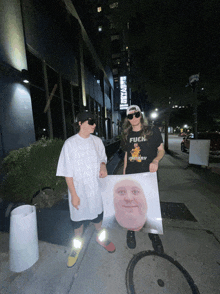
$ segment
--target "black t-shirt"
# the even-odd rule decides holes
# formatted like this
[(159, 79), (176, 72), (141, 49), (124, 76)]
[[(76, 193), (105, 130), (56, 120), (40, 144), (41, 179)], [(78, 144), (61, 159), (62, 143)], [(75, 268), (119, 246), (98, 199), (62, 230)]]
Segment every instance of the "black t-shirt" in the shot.
[(127, 152), (127, 163), (126, 174), (146, 172), (149, 172), (149, 165), (157, 155), (158, 149), (157, 149), (163, 141), (160, 131), (157, 127), (153, 127), (151, 131), (153, 133), (149, 136), (141, 136), (141, 131), (136, 132), (132, 131), (128, 136), (127, 138), (127, 142), (125, 146), (124, 151)]

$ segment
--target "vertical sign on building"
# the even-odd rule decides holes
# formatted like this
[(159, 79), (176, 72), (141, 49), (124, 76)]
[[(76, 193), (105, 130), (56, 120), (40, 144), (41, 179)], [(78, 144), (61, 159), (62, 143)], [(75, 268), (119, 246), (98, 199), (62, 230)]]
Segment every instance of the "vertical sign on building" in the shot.
[(127, 78), (126, 76), (122, 76), (121, 78), (120, 76), (120, 110), (124, 110), (128, 108), (128, 99), (127, 82)]

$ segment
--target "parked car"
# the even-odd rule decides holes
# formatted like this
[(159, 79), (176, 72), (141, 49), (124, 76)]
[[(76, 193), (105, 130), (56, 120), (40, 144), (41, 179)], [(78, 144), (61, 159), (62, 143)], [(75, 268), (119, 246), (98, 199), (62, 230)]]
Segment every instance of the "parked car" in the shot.
[[(203, 139), (210, 140), (210, 152), (213, 153), (220, 154), (220, 133), (218, 132), (204, 132), (202, 133), (198, 133), (198, 139)], [(181, 151), (186, 152), (188, 149), (189, 151), (190, 141), (190, 140), (194, 138), (195, 137), (191, 135), (193, 134), (191, 134), (185, 137), (184, 137), (181, 143)]]

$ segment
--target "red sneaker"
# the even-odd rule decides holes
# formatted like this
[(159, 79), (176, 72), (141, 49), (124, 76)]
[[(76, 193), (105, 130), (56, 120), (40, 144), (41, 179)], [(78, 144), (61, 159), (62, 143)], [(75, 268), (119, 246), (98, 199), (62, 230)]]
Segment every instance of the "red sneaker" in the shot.
[(114, 253), (116, 249), (115, 245), (109, 240), (108, 240), (106, 235), (107, 235), (105, 230), (101, 230), (101, 233), (100, 231), (96, 238), (97, 243), (98, 243), (103, 247), (110, 253)]

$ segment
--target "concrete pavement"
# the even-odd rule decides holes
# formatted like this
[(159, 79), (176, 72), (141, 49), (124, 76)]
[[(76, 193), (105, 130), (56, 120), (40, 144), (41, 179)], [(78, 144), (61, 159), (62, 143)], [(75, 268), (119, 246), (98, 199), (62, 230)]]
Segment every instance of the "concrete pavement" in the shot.
[[(38, 214), (39, 245), (40, 257), (36, 264), (26, 271), (19, 273), (9, 272), (8, 233), (0, 233), (0, 242), (1, 246), (0, 253), (0, 293), (33, 294), (51, 293), (56, 294), (105, 294), (148, 293), (157, 294), (164, 293), (177, 294), (185, 293), (218, 294), (220, 287), (220, 228), (219, 224), (220, 214), (220, 184), (217, 177), (215, 181), (210, 181), (191, 167), (167, 153), (160, 164), (158, 175), (164, 233), (161, 237), (165, 254), (160, 256), (153, 251), (152, 244), (148, 236), (144, 231), (136, 233), (137, 246), (133, 251), (126, 246), (126, 230), (116, 225), (109, 233), (110, 237), (116, 246), (116, 252), (111, 255), (96, 243), (93, 224), (88, 226), (84, 235), (84, 246), (76, 265), (69, 270), (66, 266), (67, 259), (70, 248), (72, 233), (68, 220), (68, 212), (65, 202), (50, 212), (45, 210), (42, 215)], [(115, 168), (120, 159), (116, 156), (113, 160), (110, 173), (114, 172), (118, 174), (122, 173), (122, 166)], [(54, 227), (51, 221), (47, 220), (47, 216), (56, 220)]]

